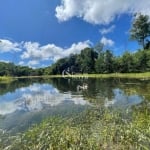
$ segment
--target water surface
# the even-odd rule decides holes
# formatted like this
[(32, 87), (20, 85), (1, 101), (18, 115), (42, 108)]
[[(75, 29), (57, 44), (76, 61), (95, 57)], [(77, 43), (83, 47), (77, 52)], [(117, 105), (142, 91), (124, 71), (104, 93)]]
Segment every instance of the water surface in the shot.
[[(50, 116), (60, 116), (65, 117), (70, 116), (77, 115), (81, 112), (92, 107), (98, 106), (106, 108), (111, 108), (124, 110), (128, 110), (132, 111), (132, 107), (135, 106), (140, 105), (146, 101), (150, 101), (150, 96), (149, 92), (150, 86), (150, 81), (144, 81), (137, 79), (114, 79), (116, 78), (108, 79), (81, 79), (77, 78), (73, 79), (55, 78), (53, 79), (22, 79), (14, 82), (10, 84), (0, 84), (0, 128), (8, 131), (13, 133), (23, 131), (25, 130), (33, 124), (41, 122), (44, 119)], [(77, 88), (78, 86), (82, 87), (85, 83), (88, 85), (88, 89)]]

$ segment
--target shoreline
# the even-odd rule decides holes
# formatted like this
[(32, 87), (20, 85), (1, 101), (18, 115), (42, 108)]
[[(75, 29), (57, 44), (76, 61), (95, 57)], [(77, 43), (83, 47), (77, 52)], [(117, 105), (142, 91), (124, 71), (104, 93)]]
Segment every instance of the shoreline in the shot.
[(70, 75), (72, 74), (68, 75), (51, 75), (35, 76), (29, 76), (13, 77), (9, 77), (12, 78), (16, 79), (31, 78), (128, 78), (139, 79), (146, 80), (150, 79), (150, 72), (146, 72), (142, 73), (116, 73), (100, 74), (78, 74)]
[(8, 83), (18, 79), (25, 79), (29, 78), (27, 79), (38, 78), (46, 78), (44, 79), (49, 78), (121, 78), (134, 79), (149, 80), (150, 80), (150, 72), (146, 72), (142, 73), (116, 73), (100, 74), (82, 74), (66, 75), (51, 75), (35, 76), (25, 76), (15, 77), (7, 76), (9, 77), (5, 76), (0, 76), (0, 83)]

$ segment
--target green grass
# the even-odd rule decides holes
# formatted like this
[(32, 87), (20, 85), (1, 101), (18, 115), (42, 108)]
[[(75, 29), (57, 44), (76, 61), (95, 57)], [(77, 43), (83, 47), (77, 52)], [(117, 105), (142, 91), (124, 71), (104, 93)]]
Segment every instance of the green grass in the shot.
[(22, 78), (42, 78), (40, 77), (45, 78), (63, 78), (61, 77), (68, 78), (137, 78), (147, 80), (145, 79), (150, 79), (150, 72), (147, 72), (143, 73), (116, 73), (100, 74), (81, 74), (67, 75), (61, 76), (63, 75), (51, 75), (35, 76), (27, 76), (15, 77), (15, 79)]
[(116, 73), (100, 74), (83, 74), (67, 75), (63, 75), (65, 76), (59, 75), (52, 75), (44, 76), (42, 77), (59, 78), (64, 77), (69, 78), (67, 77), (74, 78), (87, 78), (85, 77), (90, 78), (113, 78), (111, 77), (116, 78), (135, 78), (146, 79), (150, 79), (150, 72), (147, 72), (143, 73)]
[[(150, 78), (150, 72), (145, 72), (147, 73), (117, 73), (103, 74), (86, 74), (80, 75), (80, 76), (92, 78), (108, 78), (112, 77), (117, 78), (144, 78), (145, 79)], [(78, 75), (77, 76), (78, 78)]]
[(105, 74), (92, 74), (88, 76), (91, 77), (98, 77), (107, 78), (111, 77), (124, 78), (136, 78), (149, 79), (150, 77), (150, 72), (147, 72), (143, 73), (119, 73)]
[(149, 140), (150, 142), (150, 110), (147, 106), (145, 109), (140, 110), (140, 107), (136, 110), (129, 116), (128, 112), (121, 113), (123, 112), (113, 112), (107, 109), (94, 108), (83, 113), (73, 118), (62, 118), (56, 117), (50, 118), (44, 121), (40, 125), (36, 125), (30, 129), (26, 132), (15, 137), (10, 137), (9, 140), (7, 134), (7, 140), (1, 140), (0, 145), (0, 149), (3, 149), (7, 147), (7, 150), (20, 150), (20, 148), (23, 150), (83, 150), (106, 150), (110, 149), (114, 150), (124, 150), (128, 149), (145, 150), (149, 150), (150, 145)]
[(4, 76), (0, 76), (0, 83), (8, 83), (14, 81), (14, 78), (12, 77)]

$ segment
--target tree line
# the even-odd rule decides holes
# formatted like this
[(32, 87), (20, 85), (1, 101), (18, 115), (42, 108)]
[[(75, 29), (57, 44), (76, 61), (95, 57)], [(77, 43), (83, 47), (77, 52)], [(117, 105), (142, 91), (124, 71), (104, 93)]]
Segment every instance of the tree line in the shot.
[(55, 63), (52, 65), (48, 67), (44, 68), (33, 69), (26, 66), (16, 66), (15, 64), (11, 63), (0, 62), (0, 76), (35, 76), (48, 75), (65, 74), (69, 73), (67, 74), (92, 73), (126, 73), (143, 72), (150, 71), (150, 50), (139, 50), (135, 53), (131, 53), (127, 51), (121, 56), (114, 56), (114, 55), (111, 50), (104, 50), (99, 53), (98, 53), (93, 49), (95, 48), (86, 48), (82, 50), (80, 54), (72, 54), (68, 57), (60, 59)]
[(31, 68), (27, 66), (22, 66), (16, 65), (13, 63), (0, 62), (0, 76), (19, 76), (17, 77), (24, 76), (35, 76), (39, 75), (37, 76), (43, 75), (43, 70), (42, 68), (36, 69)]
[(49, 75), (54, 74), (61, 74), (64, 72), (69, 74), (86, 73), (124, 73), (143, 72), (150, 71), (150, 50), (140, 50), (135, 53), (131, 53), (127, 51), (121, 56), (115, 57), (117, 56), (114, 56), (111, 50), (107, 50), (103, 51), (100, 53), (95, 52), (93, 48), (86, 48), (80, 52), (82, 53), (77, 55), (73, 55), (73, 54), (66, 58), (63, 58), (59, 60), (54, 64), (50, 67), (45, 68), (44, 73), (45, 74)]

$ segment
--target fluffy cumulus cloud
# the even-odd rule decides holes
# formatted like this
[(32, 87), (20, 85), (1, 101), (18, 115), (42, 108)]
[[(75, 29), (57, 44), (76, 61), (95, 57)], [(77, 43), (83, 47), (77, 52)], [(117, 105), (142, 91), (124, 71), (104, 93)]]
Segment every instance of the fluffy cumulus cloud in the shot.
[(100, 41), (100, 42), (104, 44), (104, 46), (111, 47), (114, 45), (114, 41), (105, 37), (102, 37)]
[[(9, 52), (13, 52), (17, 53), (20, 52), (20, 61), (17, 63), (20, 65), (27, 65), (31, 67), (35, 67), (39, 65), (41, 62), (48, 61), (56, 62), (58, 59), (69, 56), (71, 54), (79, 54), (81, 50), (87, 47), (90, 47), (92, 43), (89, 40), (72, 44), (71, 46), (67, 48), (63, 48), (55, 45), (56, 44), (49, 44), (41, 46), (38, 42), (23, 42), (23, 41), (19, 43), (10, 41), (11, 40), (4, 39), (0, 39), (0, 53)], [(4, 62), (8, 62), (8, 61), (1, 59), (0, 60), (0, 61)]]
[(16, 52), (21, 51), (20, 44), (16, 42), (11, 42), (10, 40), (4, 39), (0, 39), (0, 52), (11, 52), (15, 51)]
[(112, 21), (113, 21), (115, 17), (125, 13), (132, 14), (138, 12), (140, 12), (144, 14), (150, 15), (150, 11), (149, 7), (150, 5), (150, 1), (148, 0), (105, 0), (61, 0), (61, 4), (60, 5), (56, 7), (56, 17), (57, 17), (59, 21), (66, 21), (75, 16), (78, 17), (79, 17), (88, 22), (94, 24), (108, 24)]
[[(37, 64), (41, 61), (50, 60), (54, 62), (59, 59), (65, 57), (69, 56), (71, 54), (76, 54), (80, 53), (81, 50), (87, 47), (90, 47), (91, 42), (87, 40), (87, 41), (76, 43), (72, 44), (69, 48), (65, 48), (59, 47), (54, 44), (49, 44), (42, 46), (40, 46), (40, 44), (36, 42), (25, 42), (23, 48), (24, 48), (24, 52), (22, 53), (21, 58), (23, 60), (29, 60), (28, 64), (32, 66)], [(23, 64), (23, 61), (19, 62), (22, 64)]]

